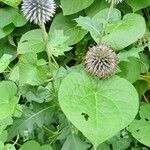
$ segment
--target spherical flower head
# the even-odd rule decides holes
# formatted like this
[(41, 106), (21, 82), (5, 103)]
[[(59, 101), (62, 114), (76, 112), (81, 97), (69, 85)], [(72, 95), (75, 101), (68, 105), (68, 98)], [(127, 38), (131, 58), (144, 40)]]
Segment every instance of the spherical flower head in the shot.
[(54, 14), (56, 9), (54, 0), (23, 0), (22, 9), (23, 12), (27, 20), (31, 21), (29, 22), (34, 22), (36, 24), (40, 24), (38, 25), (44, 24), (48, 21), (49, 21), (51, 17), (53, 17)]
[(88, 72), (101, 78), (105, 78), (112, 75), (116, 72), (117, 68), (118, 61), (118, 57), (114, 50), (107, 46), (108, 45), (100, 44), (102, 45), (98, 45), (91, 48), (89, 48), (89, 50), (86, 55), (85, 58), (84, 62), (86, 69)]
[(118, 4), (123, 2), (125, 0), (106, 0), (106, 2), (111, 3)]

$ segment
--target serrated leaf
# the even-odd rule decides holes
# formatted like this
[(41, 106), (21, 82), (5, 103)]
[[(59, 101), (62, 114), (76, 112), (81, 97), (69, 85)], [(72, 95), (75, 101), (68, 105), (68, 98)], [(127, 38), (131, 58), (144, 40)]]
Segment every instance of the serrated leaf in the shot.
[(78, 26), (80, 26), (84, 29), (90, 32), (90, 33), (92, 37), (95, 41), (95, 42), (99, 43), (101, 39), (102, 33), (103, 25), (101, 22), (100, 24), (98, 20), (91, 19), (88, 17), (84, 17), (80, 16), (79, 18), (75, 19), (78, 24)]
[(32, 52), (33, 53), (38, 53), (43, 51), (45, 47), (42, 36), (42, 31), (39, 29), (34, 29), (36, 30), (32, 30), (24, 34), (21, 38), (21, 39), (18, 44), (17, 50), (18, 54), (23, 54)]
[(109, 45), (110, 46), (114, 49), (116, 50), (120, 50), (130, 45), (135, 42), (139, 39), (145, 34), (146, 30), (146, 26), (144, 18), (138, 14), (128, 13), (130, 14), (126, 14), (123, 18), (124, 19), (118, 22), (113, 24), (113, 27), (110, 28), (113, 30), (109, 30), (109, 34), (107, 34), (102, 38), (102, 42)]
[(135, 47), (131, 48), (131, 49), (127, 51), (128, 50), (122, 50), (118, 55), (120, 63), (122, 61), (130, 61), (128, 59), (129, 57), (140, 58), (139, 53), (140, 52), (144, 50), (144, 49), (145, 48), (141, 47), (136, 48)]
[(11, 60), (12, 56), (13, 55), (5, 54), (0, 58), (0, 73), (2, 73), (8, 66)]
[(70, 0), (61, 0), (61, 5), (63, 10), (63, 14), (66, 15), (70, 15), (78, 12), (86, 8), (91, 5), (94, 1), (95, 0), (85, 0), (87, 1), (79, 0), (72, 0), (70, 3)]
[(45, 82), (48, 76), (48, 68), (44, 65), (42, 65), (38, 64), (40, 60), (37, 59), (37, 55), (34, 53), (28, 53), (26, 54), (25, 54), (20, 57), (19, 66), (19, 79), (20, 85), (28, 84), (33, 85), (39, 85)]
[[(137, 113), (138, 109), (138, 95), (134, 87), (126, 80), (117, 76), (114, 76), (108, 79), (104, 80), (100, 80), (96, 78), (90, 76), (85, 73), (72, 72), (63, 80), (59, 90), (58, 99), (59, 97), (59, 103), (63, 111), (69, 120), (89, 139), (93, 144), (96, 150), (98, 145), (114, 135), (119, 131), (129, 125), (134, 118)], [(108, 127), (109, 124), (109, 129)]]
[(71, 46), (70, 48), (67, 43), (66, 43), (69, 37), (65, 36), (63, 30), (56, 30), (52, 33), (50, 33), (48, 45), (48, 49), (51, 54), (57, 57), (61, 55), (64, 55), (64, 52), (71, 50)]
[(64, 16), (62, 15), (64, 14), (60, 13), (56, 15), (51, 25), (49, 33), (50, 32), (54, 32), (56, 30), (62, 30), (64, 31), (64, 35), (68, 37), (69, 37), (66, 42), (69, 45), (73, 45), (79, 42), (87, 33), (88, 32), (82, 29), (81, 28), (81, 27), (75, 25), (77, 25), (75, 21), (73, 19), (76, 17), (74, 16)]
[(150, 133), (149, 135), (150, 131), (150, 104), (145, 104), (141, 106), (140, 109), (139, 113), (140, 115), (140, 119), (138, 119), (140, 120), (136, 119), (132, 122), (128, 128), (128, 129), (131, 133), (133, 137), (143, 144), (149, 147), (150, 147)]
[(51, 105), (48, 103), (38, 104), (34, 103), (33, 108), (24, 107), (23, 110), (23, 114), (20, 119), (15, 119), (15, 120), (12, 126), (9, 128), (8, 133), (8, 139), (10, 140), (14, 137), (19, 134), (23, 136), (24, 138), (25, 134), (25, 130), (26, 131), (30, 134), (33, 130), (35, 126), (37, 126), (42, 127), (42, 126), (45, 121), (45, 119), (50, 119), (52, 114), (53, 114), (53, 111), (56, 106), (55, 105)]
[(10, 0), (0, 0), (2, 2), (6, 4), (11, 6), (16, 7), (21, 3), (21, 0), (12, 0), (14, 1)]

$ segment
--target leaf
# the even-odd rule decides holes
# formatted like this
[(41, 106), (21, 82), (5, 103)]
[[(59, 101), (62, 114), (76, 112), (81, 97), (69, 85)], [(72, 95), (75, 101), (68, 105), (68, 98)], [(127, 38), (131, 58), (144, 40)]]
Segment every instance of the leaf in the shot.
[(112, 47), (112, 48), (116, 50), (120, 50), (130, 45), (135, 42), (143, 36), (146, 30), (146, 28), (145, 21), (143, 17), (137, 14), (129, 13), (131, 14), (127, 14), (122, 18), (124, 19), (116, 23), (114, 23), (111, 31), (109, 31), (109, 34), (105, 35), (102, 40), (103, 43), (107, 44)]
[(66, 37), (64, 34), (63, 30), (56, 30), (52, 33), (50, 33), (50, 35), (48, 45), (48, 49), (50, 53), (57, 57), (61, 55), (64, 55), (64, 52), (71, 50), (71, 46), (70, 48), (67, 43), (66, 43), (69, 37)]
[(130, 6), (132, 7), (133, 11), (134, 12), (135, 12), (139, 10), (147, 7), (150, 6), (150, 0), (146, 0), (142, 1), (142, 2), (141, 4), (141, 0), (126, 0), (126, 3)]
[[(19, 64), (19, 79), (20, 85), (28, 84), (33, 85), (39, 85), (45, 82), (48, 76), (48, 69), (44, 64), (40, 64), (40, 60), (37, 59), (37, 55), (34, 53), (29, 53), (25, 54), (20, 57)], [(47, 63), (43, 60), (45, 64)]]
[(84, 17), (80, 16), (79, 18), (75, 19), (78, 24), (78, 26), (80, 26), (84, 29), (90, 32), (90, 33), (92, 37), (95, 41), (95, 42), (99, 43), (101, 39), (102, 33), (103, 25), (96, 20), (91, 19), (88, 17)]
[(16, 149), (13, 144), (9, 144), (5, 145), (5, 146), (3, 150), (16, 150)]
[(145, 145), (149, 147), (150, 147), (150, 133), (149, 135), (150, 131), (150, 104), (145, 104), (141, 106), (140, 109), (139, 113), (140, 115), (140, 120), (136, 119), (132, 122), (128, 128), (129, 132), (131, 132), (132, 136), (140, 142)]
[(0, 24), (0, 39), (6, 36), (11, 33), (14, 29), (16, 27), (20, 27), (26, 24), (27, 21), (26, 20), (22, 13), (20, 13), (18, 9), (13, 8), (9, 7), (4, 7), (6, 8), (1, 8), (0, 11), (0, 21), (1, 19)]
[(93, 144), (95, 149), (96, 149), (98, 145), (115, 135), (119, 131), (129, 125), (134, 118), (137, 113), (138, 109), (138, 95), (134, 87), (126, 80), (117, 76), (114, 76), (108, 79), (102, 80), (93, 77), (86, 74), (87, 73), (82, 73), (72, 72), (63, 80), (59, 90), (58, 99), (59, 97), (59, 103), (63, 111), (67, 117)]
[(4, 71), (8, 66), (11, 60), (9, 60), (13, 57), (11, 56), (13, 55), (5, 54), (0, 58), (0, 73), (4, 72)]
[(35, 126), (36, 125), (40, 127), (42, 127), (42, 126), (46, 119), (50, 119), (51, 117), (52, 114), (53, 116), (53, 111), (55, 107), (55, 105), (51, 105), (48, 103), (39, 104), (33, 103), (33, 108), (24, 107), (23, 110), (23, 114), (20, 119), (15, 119), (13, 124), (8, 130), (8, 139), (10, 140), (14, 137), (19, 134), (24, 137), (25, 135), (25, 131), (26, 131), (30, 134), (33, 130)]
[(64, 35), (68, 37), (70, 38), (68, 38), (66, 43), (69, 45), (73, 45), (79, 42), (87, 33), (88, 32), (82, 29), (80, 29), (82, 28), (75, 25), (77, 25), (75, 21), (74, 20), (75, 16), (64, 16), (62, 15), (64, 14), (60, 13), (56, 15), (51, 25), (49, 33), (54, 32), (56, 30), (62, 30), (64, 31)]
[(21, 3), (21, 0), (12, 0), (14, 1), (10, 0), (0, 0), (1, 2), (6, 3), (6, 4), (11, 6), (16, 7)]
[(17, 101), (17, 97), (15, 97), (16, 91), (17, 93), (17, 88), (15, 84), (13, 82), (9, 81), (4, 81), (0, 82), (0, 120), (4, 119), (9, 116), (11, 116), (14, 111), (16, 105), (18, 100)]
[(87, 150), (87, 149), (89, 146), (85, 143), (82, 141), (81, 140), (77, 135), (72, 134), (68, 136), (66, 140), (61, 149), (62, 150), (77, 150), (82, 149), (83, 150)]
[(95, 0), (85, 0), (87, 1), (79, 0), (72, 0), (70, 3), (70, 0), (61, 0), (61, 5), (63, 10), (63, 14), (66, 15), (70, 15), (78, 12), (86, 8), (91, 5), (94, 1)]
[(47, 145), (40, 146), (40, 144), (33, 140), (29, 141), (27, 141), (27, 142), (23, 144), (19, 150), (31, 150), (29, 149), (38, 150), (52, 150), (51, 146)]
[(136, 82), (140, 77), (141, 71), (141, 65), (138, 59), (134, 58), (135, 57), (131, 57), (129, 58), (128, 59), (128, 63), (126, 60), (126, 62), (124, 61), (119, 64), (119, 69), (120, 67), (121, 72), (118, 73), (119, 76), (126, 79), (132, 83)]
[(126, 50), (122, 50), (118, 55), (119, 57), (119, 61), (130, 61), (128, 59), (129, 57), (140, 58), (139, 53), (140, 52), (144, 50), (144, 49), (145, 48), (141, 47), (136, 48), (134, 47), (129, 50), (127, 52)]
[(43, 51), (45, 47), (42, 36), (42, 31), (39, 29), (34, 29), (36, 30), (32, 30), (26, 33), (22, 36), (20, 41), (19, 41), (17, 50), (18, 54), (23, 54), (31, 52), (34, 53), (38, 53)]

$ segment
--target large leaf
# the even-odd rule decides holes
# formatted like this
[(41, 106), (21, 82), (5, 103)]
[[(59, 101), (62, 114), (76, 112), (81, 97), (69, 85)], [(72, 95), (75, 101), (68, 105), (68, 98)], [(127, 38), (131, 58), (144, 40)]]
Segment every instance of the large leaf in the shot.
[(82, 29), (81, 28), (81, 27), (75, 25), (77, 25), (75, 21), (72, 19), (75, 19), (76, 15), (74, 16), (70, 15), (72, 16), (64, 16), (62, 15), (64, 14), (60, 13), (58, 14), (57, 14), (52, 23), (50, 28), (50, 32), (54, 32), (56, 30), (62, 30), (64, 31), (64, 35), (68, 37), (69, 37), (67, 41), (68, 45), (73, 45), (79, 42), (87, 33), (88, 32)]
[(119, 131), (124, 128), (133, 121), (134, 118), (137, 113), (138, 109), (138, 95), (134, 87), (126, 80), (117, 76), (115, 76), (105, 80), (100, 80), (99, 78), (95, 78), (90, 76), (85, 73), (72, 72), (63, 80), (59, 90), (59, 97), (58, 95), (60, 105), (63, 111), (67, 117), (94, 145), (95, 149), (98, 145), (114, 135)]
[(147, 7), (150, 6), (150, 0), (145, 0), (141, 2), (141, 0), (126, 0), (127, 4), (131, 6), (134, 12)]
[(63, 14), (66, 15), (70, 15), (78, 12), (86, 8), (91, 5), (94, 1), (95, 0), (85, 0), (87, 1), (79, 0), (72, 0), (70, 3), (70, 0), (61, 0), (62, 10), (63, 8)]
[(32, 30), (24, 34), (21, 38), (21, 39), (18, 44), (18, 49), (17, 47), (18, 54), (22, 54), (31, 52), (33, 53), (37, 53), (43, 51), (45, 47), (42, 36), (42, 31), (39, 29), (34, 29), (36, 30)]
[(88, 17), (84, 17), (80, 16), (79, 18), (75, 19), (78, 24), (78, 26), (80, 26), (84, 29), (90, 32), (90, 33), (92, 37), (95, 41), (95, 42), (99, 43), (101, 39), (102, 35), (101, 32), (102, 34), (103, 24), (99, 23), (99, 21), (91, 19)]
[(150, 147), (150, 133), (149, 135), (150, 131), (150, 104), (145, 104), (140, 107), (140, 111), (139, 111), (141, 119), (139, 120), (137, 120), (137, 119), (132, 122), (128, 129), (131, 133), (133, 137), (137, 139), (138, 141), (147, 146)]
[(15, 97), (16, 91), (17, 93), (17, 88), (15, 84), (13, 82), (7, 81), (4, 81), (0, 82), (0, 120), (4, 119), (9, 116), (14, 112), (15, 107), (17, 103), (17, 97)]
[(131, 14), (126, 14), (123, 18), (123, 20), (122, 20), (117, 23), (111, 24), (112, 25), (111, 29), (108, 34), (105, 35), (102, 40), (103, 43), (107, 44), (116, 50), (120, 50), (130, 45), (135, 42), (143, 36), (146, 30), (146, 28), (145, 21), (143, 17), (137, 14), (129, 13)]

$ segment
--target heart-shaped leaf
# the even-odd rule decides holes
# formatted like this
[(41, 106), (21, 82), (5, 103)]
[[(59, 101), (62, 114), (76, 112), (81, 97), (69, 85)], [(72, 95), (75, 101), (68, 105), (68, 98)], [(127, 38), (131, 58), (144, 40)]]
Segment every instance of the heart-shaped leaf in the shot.
[(65, 114), (70, 121), (90, 140), (96, 149), (98, 145), (111, 137), (131, 123), (137, 113), (138, 109), (138, 95), (134, 87), (126, 80), (118, 76), (114, 76), (108, 79), (102, 80), (95, 78), (84, 73), (79, 73), (75, 72), (71, 73), (63, 80), (59, 90), (59, 102), (62, 109)]

